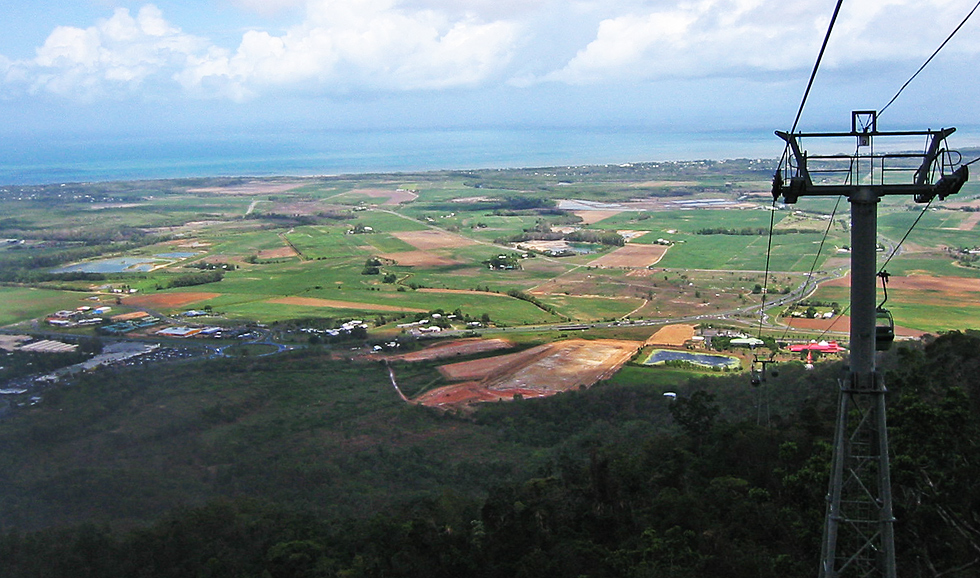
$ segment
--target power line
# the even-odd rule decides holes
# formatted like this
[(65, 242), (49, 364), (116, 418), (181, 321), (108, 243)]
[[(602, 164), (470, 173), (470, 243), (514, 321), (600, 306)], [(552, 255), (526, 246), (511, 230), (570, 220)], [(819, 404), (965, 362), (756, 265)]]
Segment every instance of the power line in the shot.
[(960, 23), (949, 35), (944, 41), (920, 67), (902, 86), (898, 91), (886, 105), (878, 111), (878, 117), (895, 101), (904, 90), (933, 59), (945, 46), (953, 37), (961, 29), (980, 6), (979, 1)]

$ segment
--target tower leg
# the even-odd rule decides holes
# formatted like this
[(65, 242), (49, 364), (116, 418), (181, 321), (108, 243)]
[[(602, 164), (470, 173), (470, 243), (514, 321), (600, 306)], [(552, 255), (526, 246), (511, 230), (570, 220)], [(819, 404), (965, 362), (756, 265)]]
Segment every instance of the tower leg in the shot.
[(852, 222), (850, 376), (841, 386), (826, 518), (821, 555), (820, 578), (867, 577), (896, 578), (892, 501), (890, 483), (884, 385), (875, 368), (876, 211), (878, 199), (871, 189), (858, 187), (851, 196)]

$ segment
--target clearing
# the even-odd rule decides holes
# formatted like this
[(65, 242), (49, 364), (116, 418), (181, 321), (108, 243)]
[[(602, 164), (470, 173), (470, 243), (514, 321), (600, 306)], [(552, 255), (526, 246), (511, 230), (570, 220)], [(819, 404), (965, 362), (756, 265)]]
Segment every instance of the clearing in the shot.
[(400, 312), (416, 312), (426, 313), (424, 309), (386, 305), (315, 298), (305, 297), (286, 297), (268, 300), (268, 303), (290, 305), (330, 308), (375, 311)]
[(405, 242), (422, 251), (447, 248), (457, 248), (477, 244), (476, 242), (468, 238), (455, 234), (444, 231), (431, 229), (429, 230), (392, 232), (391, 235)]
[(606, 268), (646, 268), (659, 262), (667, 252), (668, 247), (663, 245), (628, 244), (594, 260), (588, 265)]
[(474, 338), (470, 339), (462, 339), (430, 346), (418, 351), (411, 352), (390, 357), (389, 359), (411, 362), (426, 361), (464, 355), (470, 355), (502, 349), (512, 348), (515, 344), (505, 339), (487, 339)]
[(518, 353), (442, 366), (438, 369), (446, 377), (453, 380), (466, 379), (463, 383), (446, 386), (424, 393), (413, 401), (427, 406), (448, 409), (463, 409), (475, 403), (498, 400), (509, 400), (517, 397), (543, 397), (578, 388), (588, 388), (601, 379), (609, 378), (636, 353), (643, 343), (623, 340), (591, 340), (573, 339), (538, 346)]
[(123, 305), (131, 307), (158, 309), (169, 309), (182, 307), (192, 303), (212, 299), (223, 295), (219, 293), (203, 292), (179, 292), (177, 293), (165, 293), (150, 295), (129, 296), (123, 299)]
[(693, 338), (695, 334), (695, 326), (684, 324), (675, 324), (662, 327), (644, 343), (645, 346), (656, 345), (682, 347), (685, 343)]

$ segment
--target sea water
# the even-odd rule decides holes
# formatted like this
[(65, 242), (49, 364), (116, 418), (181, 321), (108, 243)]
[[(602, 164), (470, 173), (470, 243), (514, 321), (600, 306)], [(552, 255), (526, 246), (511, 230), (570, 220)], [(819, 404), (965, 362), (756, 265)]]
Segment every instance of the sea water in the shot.
[(482, 129), (358, 130), (320, 130), (267, 133), (169, 135), (139, 138), (103, 135), (14, 138), (0, 139), (0, 185), (16, 185), (219, 176), (301, 176), (426, 171), (430, 170), (516, 168), (598, 164), (621, 164), (653, 161), (779, 157), (783, 144), (769, 131), (752, 131), (675, 133), (648, 129), (620, 128), (494, 128)]

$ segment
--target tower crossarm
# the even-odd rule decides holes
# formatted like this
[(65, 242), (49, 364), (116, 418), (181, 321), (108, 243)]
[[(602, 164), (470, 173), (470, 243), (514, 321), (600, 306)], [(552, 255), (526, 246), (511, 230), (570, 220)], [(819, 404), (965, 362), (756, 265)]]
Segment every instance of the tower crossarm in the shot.
[[(774, 200), (782, 197), (786, 204), (795, 204), (800, 196), (844, 196), (849, 198), (859, 188), (871, 190), (876, 198), (888, 195), (911, 195), (916, 202), (925, 203), (938, 196), (942, 199), (957, 192), (968, 179), (968, 170), (965, 165), (950, 173), (942, 161), (946, 152), (943, 146), (946, 138), (954, 132), (955, 128), (919, 131), (898, 131), (858, 130), (852, 127), (851, 132), (831, 132), (791, 133), (776, 130), (775, 134), (785, 142), (790, 153), (790, 160), (774, 177), (772, 191)], [(857, 143), (853, 153), (811, 153), (802, 147), (804, 138), (833, 143), (833, 139), (853, 139)], [(888, 152), (875, 152), (875, 142), (893, 138), (907, 140), (911, 137), (924, 137), (928, 143), (921, 152), (898, 151)], [(938, 180), (931, 182), (939, 174)]]

